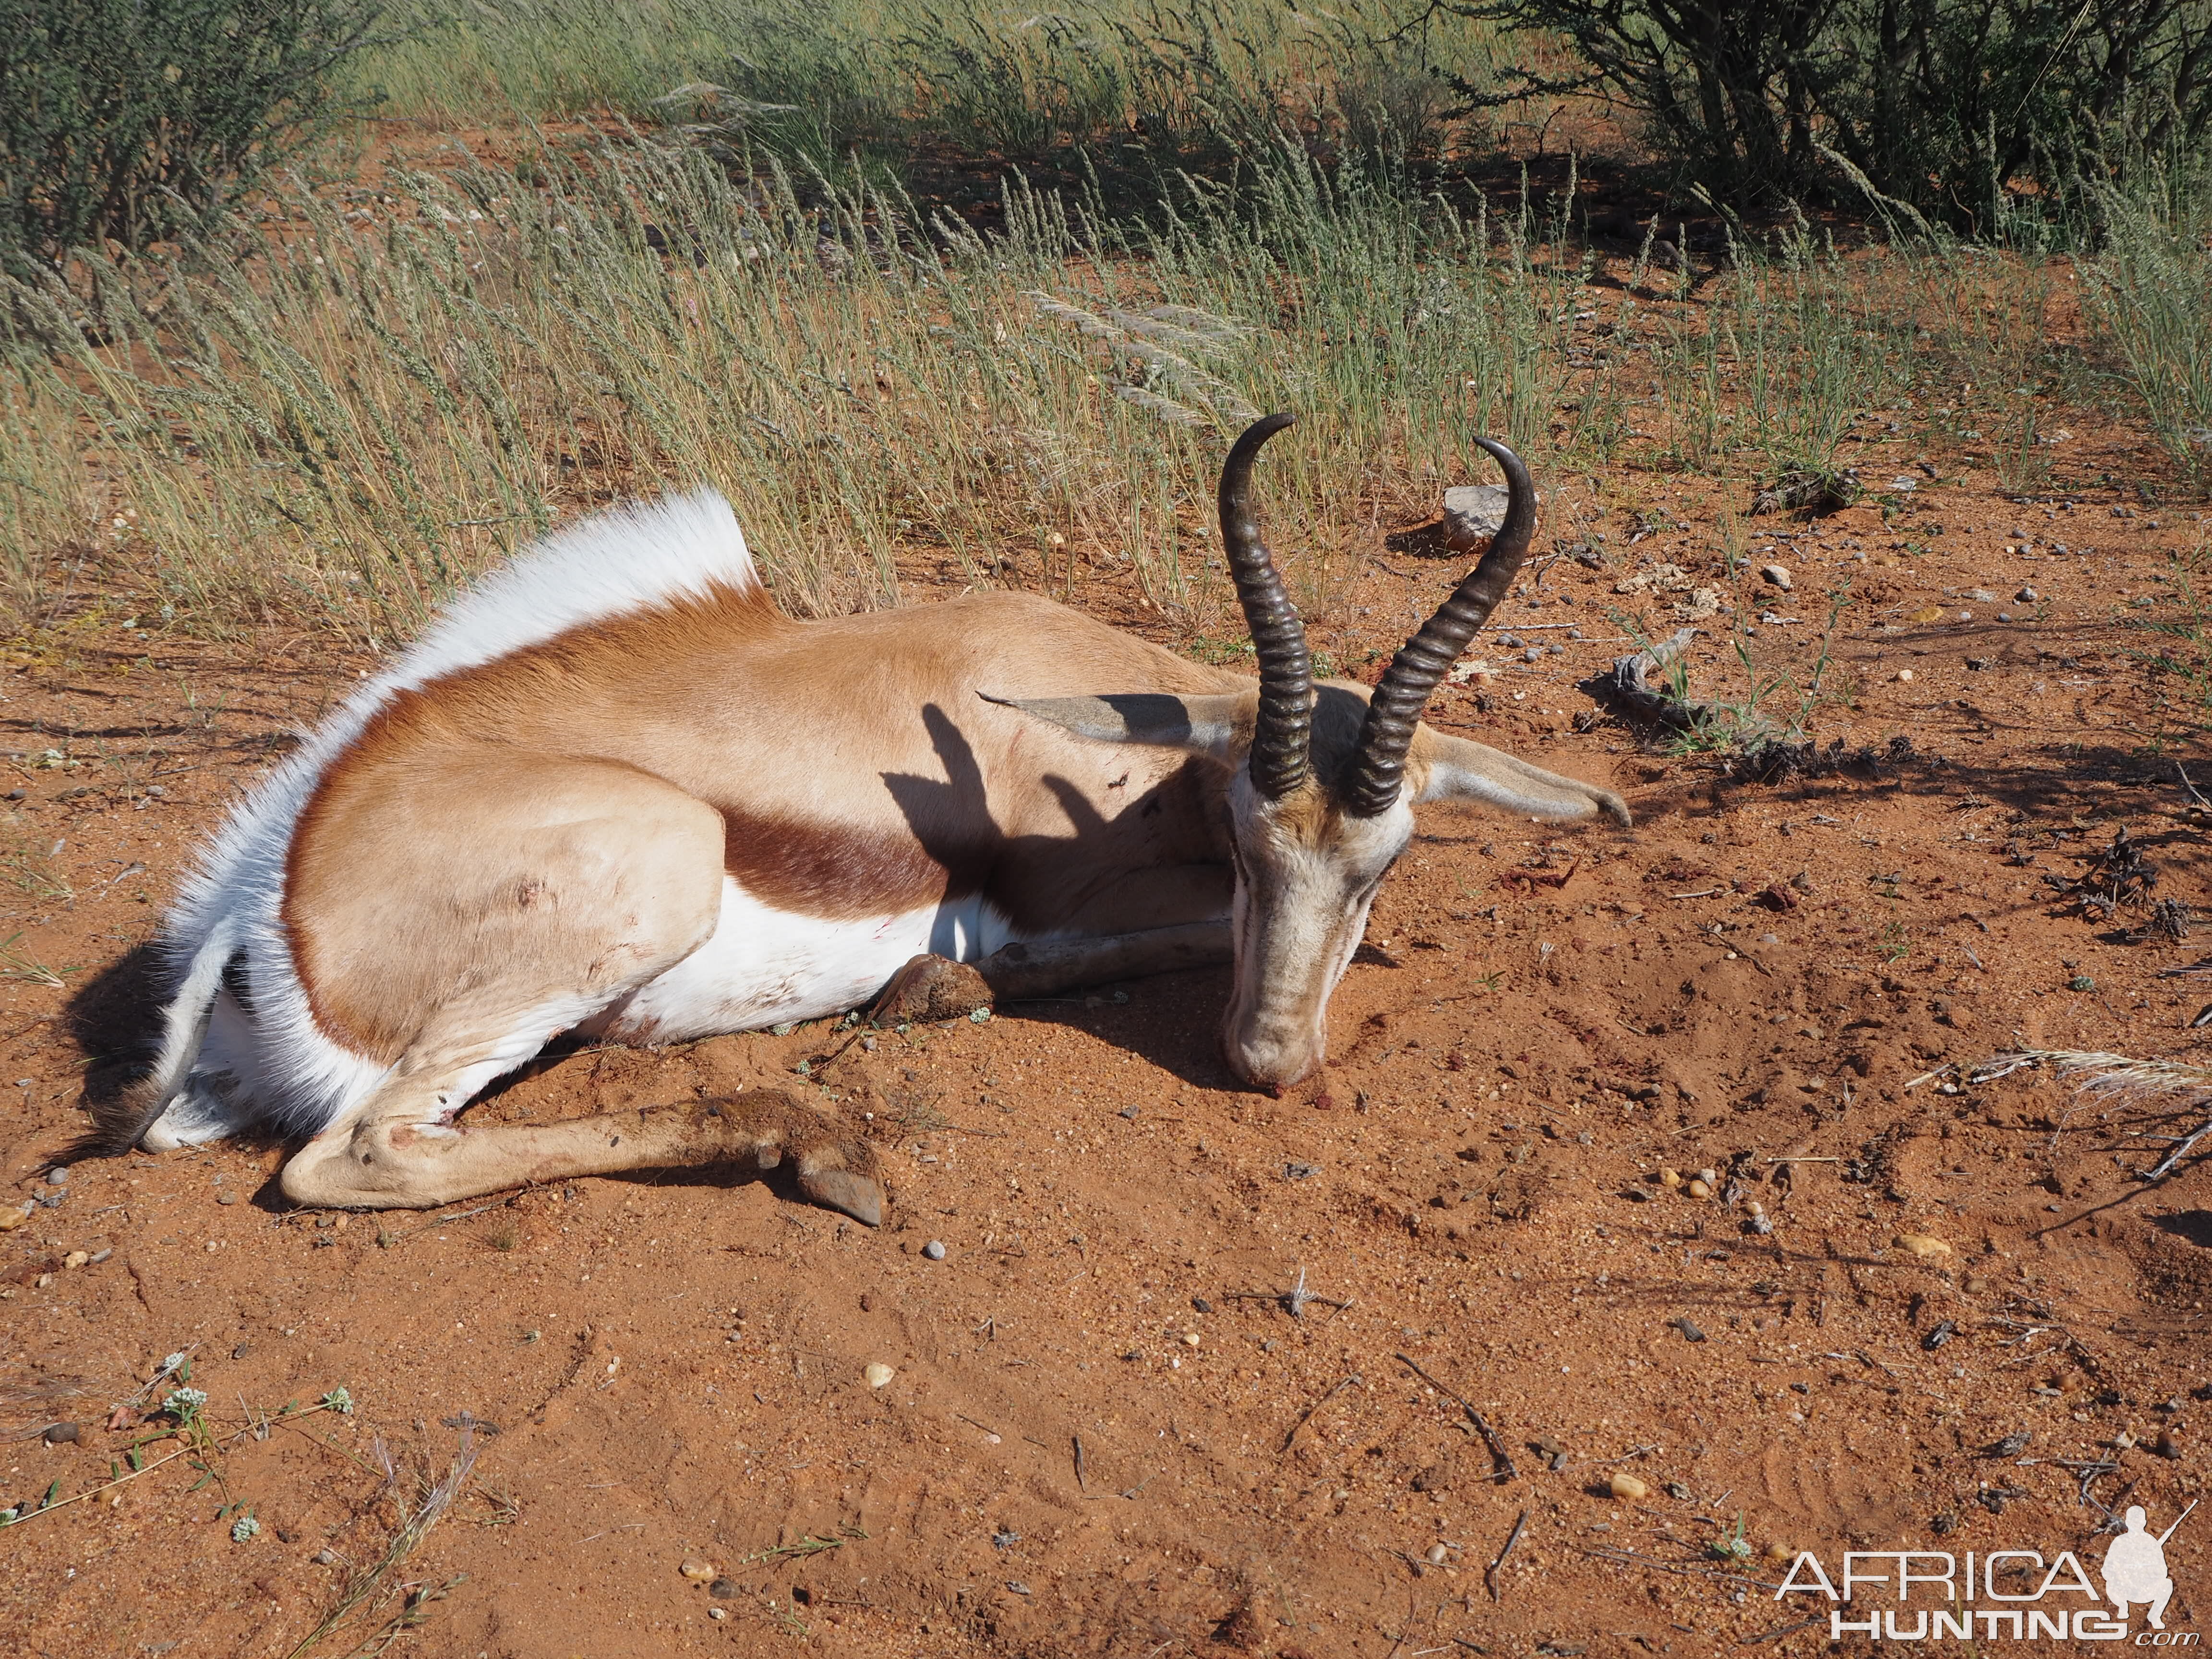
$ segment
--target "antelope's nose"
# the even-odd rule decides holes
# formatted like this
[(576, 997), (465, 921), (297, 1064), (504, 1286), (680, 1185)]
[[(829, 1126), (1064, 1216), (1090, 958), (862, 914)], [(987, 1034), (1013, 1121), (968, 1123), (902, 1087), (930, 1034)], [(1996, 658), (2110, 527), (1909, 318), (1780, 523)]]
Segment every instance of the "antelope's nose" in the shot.
[(1225, 1034), (1222, 1044), (1224, 1058), (1232, 1071), (1246, 1085), (1279, 1097), (1311, 1075), (1322, 1063), (1322, 1051), (1319, 1042), (1310, 1041), (1292, 1042)]

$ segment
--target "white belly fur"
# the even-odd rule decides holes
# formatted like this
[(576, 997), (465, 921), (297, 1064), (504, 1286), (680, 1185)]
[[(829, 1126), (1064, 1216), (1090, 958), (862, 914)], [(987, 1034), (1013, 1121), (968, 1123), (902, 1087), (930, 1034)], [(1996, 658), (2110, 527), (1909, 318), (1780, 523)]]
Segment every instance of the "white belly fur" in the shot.
[(673, 1042), (833, 1015), (867, 1000), (912, 957), (928, 951), (958, 961), (978, 961), (1015, 937), (1001, 916), (975, 896), (897, 915), (836, 921), (780, 910), (762, 903), (726, 877), (717, 929), (707, 942), (681, 963), (578, 1028), (586, 1034), (627, 1041)]

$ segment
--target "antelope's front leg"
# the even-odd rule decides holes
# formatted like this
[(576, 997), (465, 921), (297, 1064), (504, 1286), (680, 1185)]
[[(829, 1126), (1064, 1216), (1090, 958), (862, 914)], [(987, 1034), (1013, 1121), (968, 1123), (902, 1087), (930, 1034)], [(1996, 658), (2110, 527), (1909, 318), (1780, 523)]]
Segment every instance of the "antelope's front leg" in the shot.
[(603, 1115), (548, 1125), (448, 1126), (439, 1122), (414, 1090), (405, 1101), (373, 1097), (362, 1113), (316, 1137), (283, 1168), (281, 1185), (289, 1199), (307, 1205), (368, 1208), (424, 1208), (526, 1184), (645, 1169), (732, 1165), (764, 1172), (788, 1164), (801, 1195), (873, 1226), (880, 1224), (884, 1202), (873, 1152), (866, 1142), (778, 1092), (747, 1092), (725, 1100)]
[(1235, 959), (1229, 921), (1223, 919), (1092, 938), (1012, 943), (973, 965), (933, 954), (916, 955), (900, 968), (870, 1008), (870, 1018), (876, 1024), (954, 1019), (996, 1002), (1048, 997), (1113, 981), (1224, 963)]

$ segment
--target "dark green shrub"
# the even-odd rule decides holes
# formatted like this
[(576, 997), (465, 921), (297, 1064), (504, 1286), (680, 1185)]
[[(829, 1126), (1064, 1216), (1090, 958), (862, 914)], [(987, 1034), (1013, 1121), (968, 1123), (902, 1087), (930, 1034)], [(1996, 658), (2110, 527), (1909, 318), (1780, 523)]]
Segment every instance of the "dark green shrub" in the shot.
[(1578, 78), (1519, 75), (1517, 91), (1601, 88), (1643, 115), (1651, 137), (1713, 200), (1750, 213), (1826, 199), (1863, 205), (1869, 193), (1960, 229), (1990, 233), (2017, 209), (2021, 185), (2034, 179), (2045, 197), (2082, 155), (2140, 155), (2197, 147), (2212, 123), (2212, 0), (1452, 0), (1463, 14), (1566, 35), (1590, 67)]
[(61, 264), (70, 247), (112, 241), (133, 251), (205, 223), (210, 216), (255, 175), (342, 113), (325, 92), (328, 71), (369, 40), (380, 10), (375, 0), (0, 0), (0, 267), (21, 276)]

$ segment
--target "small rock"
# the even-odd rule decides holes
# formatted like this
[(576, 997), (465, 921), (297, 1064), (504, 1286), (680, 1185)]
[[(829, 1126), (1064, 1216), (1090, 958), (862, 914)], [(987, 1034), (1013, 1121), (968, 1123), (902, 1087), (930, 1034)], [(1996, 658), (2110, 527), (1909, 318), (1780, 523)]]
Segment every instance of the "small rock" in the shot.
[(2136, 1438), (2131, 1432), (2123, 1430), (2114, 1436), (2112, 1443), (2115, 1448), (2124, 1450), (2132, 1448), (2137, 1443)]
[(1665, 1489), (1668, 1496), (1676, 1501), (1687, 1502), (1692, 1499), (1693, 1494), (1691, 1488), (1680, 1481), (1671, 1481), (1666, 1484)]
[(693, 1559), (684, 1561), (679, 1569), (682, 1577), (690, 1581), (702, 1583), (714, 1580), (719, 1576), (717, 1569), (710, 1563), (702, 1559)]
[(223, 1206), (234, 1206), (239, 1201), (239, 1195), (234, 1191), (227, 1189), (219, 1193), (217, 1198), (218, 1204)]
[(1709, 1167), (1698, 1170), (1696, 1178), (1711, 1187), (1717, 1185), (1719, 1178), (1717, 1170)]
[(2037, 590), (2031, 586), (2022, 587), (2015, 595), (2016, 601), (2021, 603), (2033, 603), (2039, 600), (2041, 597)]
[(1952, 1247), (1944, 1240), (1929, 1235), (1912, 1233), (1897, 1235), (1893, 1241), (1894, 1246), (1919, 1259), (1931, 1260), (1953, 1255)]
[(926, 1258), (933, 1261), (944, 1261), (946, 1255), (946, 1247), (940, 1240), (931, 1240), (923, 1246), (922, 1253)]
[(1678, 1171), (1671, 1168), (1662, 1168), (1658, 1173), (1658, 1179), (1661, 1185), (1670, 1189), (1680, 1188), (1683, 1184), (1683, 1177)]
[(1778, 1564), (1785, 1564), (1794, 1559), (1796, 1553), (1789, 1544), (1780, 1540), (1775, 1540), (1767, 1544), (1765, 1553), (1769, 1561)]
[(70, 1171), (67, 1167), (57, 1166), (49, 1170), (46, 1178), (50, 1185), (58, 1187), (66, 1185), (70, 1177)]
[(1203, 1297), (1193, 1297), (1192, 1304), (1194, 1310), (1201, 1314), (1212, 1314), (1214, 1310), (1213, 1304)]
[(341, 1560), (336, 1552), (327, 1547), (318, 1552), (312, 1559), (313, 1565), (336, 1565)]
[(33, 1212), (32, 1208), (26, 1206), (0, 1206), (0, 1233), (11, 1231), (22, 1225)]
[(710, 1619), (719, 1622), (727, 1619), (727, 1610), (719, 1607), (713, 1607), (707, 1611)]
[(52, 1424), (44, 1431), (43, 1438), (47, 1444), (76, 1443), (80, 1439), (80, 1426), (75, 1422)]
[(1195, 1347), (1200, 1346), (1201, 1339), (1196, 1332), (1187, 1332), (1182, 1334), (1181, 1340), (1186, 1346)]
[(1687, 1182), (1685, 1191), (1690, 1198), (1702, 1200), (1711, 1196), (1711, 1188), (1708, 1182), (1701, 1178), (1693, 1178)]
[(894, 1368), (881, 1362), (873, 1362), (865, 1367), (862, 1378), (872, 1389), (880, 1389), (887, 1385), (896, 1375)]
[(251, 1346), (249, 1342), (242, 1341), (234, 1346), (230, 1352), (230, 1358), (234, 1360), (240, 1360), (245, 1358), (250, 1352)]
[(2179, 1441), (2172, 1431), (2166, 1430), (2160, 1433), (2150, 1449), (2160, 1457), (2170, 1460), (2179, 1460), (2182, 1455), (2182, 1449)]
[(1784, 592), (1791, 591), (1793, 584), (1790, 573), (1786, 568), (1779, 564), (1770, 564), (1762, 568), (1760, 574), (1764, 580)]
[(63, 1265), (67, 1268), (74, 1268), (84, 1267), (89, 1261), (89, 1254), (83, 1249), (71, 1250), (64, 1256)]
[(717, 1577), (708, 1586), (708, 1593), (711, 1597), (720, 1600), (733, 1599), (741, 1593), (741, 1587), (726, 1577)]
[(1692, 1321), (1685, 1316), (1668, 1322), (1678, 1330), (1687, 1342), (1700, 1343), (1707, 1340), (1706, 1334)]
[(1904, 669), (1898, 671), (1895, 678), (1899, 683), (1911, 683), (1916, 678), (1913, 671), (1910, 669)]
[(1509, 491), (1504, 486), (1488, 484), (1449, 488), (1443, 492), (1443, 543), (1451, 552), (1471, 554), (1483, 550), (1502, 526), (1509, 503)]
[(1449, 1547), (1441, 1541), (1433, 1545), (1426, 1553), (1425, 1559), (1431, 1565), (1443, 1565), (1449, 1557)]
[(1610, 1492), (1614, 1498), (1627, 1501), (1640, 1501), (1649, 1495), (1650, 1488), (1644, 1481), (1632, 1474), (1622, 1471), (1614, 1473), (1610, 1478), (1608, 1484)]

